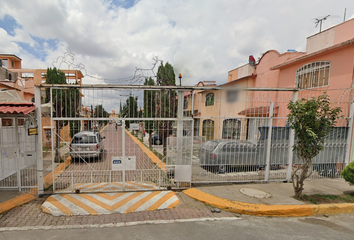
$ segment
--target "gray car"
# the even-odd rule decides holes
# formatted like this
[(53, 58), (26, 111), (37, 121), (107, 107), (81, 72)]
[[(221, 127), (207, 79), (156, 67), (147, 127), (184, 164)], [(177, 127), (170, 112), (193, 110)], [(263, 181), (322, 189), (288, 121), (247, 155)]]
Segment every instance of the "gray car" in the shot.
[(104, 145), (103, 140), (106, 137), (102, 137), (99, 132), (84, 131), (76, 134), (74, 136), (71, 142), (70, 147), (70, 155), (72, 159), (79, 158), (96, 158), (101, 159), (102, 155), (104, 151)]
[(257, 144), (248, 141), (238, 140), (234, 141), (226, 140), (214, 140), (206, 142), (200, 149), (199, 156), (201, 166), (208, 169), (216, 172), (223, 173), (232, 167), (260, 167), (260, 166), (257, 160)]

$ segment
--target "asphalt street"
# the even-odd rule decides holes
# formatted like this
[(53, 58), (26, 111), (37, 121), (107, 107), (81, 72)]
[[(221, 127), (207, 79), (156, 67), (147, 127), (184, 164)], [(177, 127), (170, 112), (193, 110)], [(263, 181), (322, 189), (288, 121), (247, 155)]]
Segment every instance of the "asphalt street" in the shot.
[(168, 223), (170, 222), (155, 224), (147, 224), (128, 226), (120, 226), (104, 227), (97, 225), (93, 225), (85, 229), (39, 230), (5, 231), (0, 233), (0, 239), (37, 239), (73, 239), (77, 240), (106, 239), (142, 239), (146, 240), (155, 239), (201, 239), (205, 240), (218, 239), (286, 239), (290, 240), (295, 239), (339, 239), (344, 240), (349, 239), (353, 239), (354, 231), (354, 214), (349, 215), (342, 215), (332, 216), (328, 218), (324, 217), (292, 218), (270, 218), (252, 217), (244, 216), (239, 219), (215, 221), (196, 221), (180, 223)]

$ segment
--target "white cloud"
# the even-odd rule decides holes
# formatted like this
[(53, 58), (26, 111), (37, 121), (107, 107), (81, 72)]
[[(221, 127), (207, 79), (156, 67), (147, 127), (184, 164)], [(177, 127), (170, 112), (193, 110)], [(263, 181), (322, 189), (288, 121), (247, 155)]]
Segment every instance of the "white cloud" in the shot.
[[(14, 38), (0, 28), (0, 52), (13, 53), (23, 59), (23, 66), (30, 68), (43, 68), (50, 67), (57, 57), (68, 51), (76, 53), (75, 60), (84, 64), (88, 74), (110, 79), (124, 78), (133, 75), (136, 67), (143, 68), (151, 68), (153, 62), (152, 58), (156, 56), (173, 65), (177, 74), (183, 73), (183, 85), (191, 85), (203, 80), (215, 80), (219, 83), (226, 83), (228, 71), (247, 62), (250, 54), (258, 57), (267, 50), (275, 49), (281, 52), (291, 49), (305, 50), (306, 37), (318, 31), (314, 26), (313, 19), (328, 14), (342, 16), (346, 6), (348, 16), (354, 17), (351, 0), (338, 0), (334, 2), (329, 0), (300, 1), (296, 0), (283, 1), (279, 0), (269, 1), (230, 1), (226, 0), (218, 1), (211, 0), (187, 1), (141, 0), (128, 10), (118, 6), (110, 9), (108, 1), (41, 1), (37, 0), (29, 1), (1, 1), (0, 18), (10, 14), (22, 28), (16, 29)], [(38, 48), (38, 44), (30, 36), (46, 39), (58, 39), (59, 43), (56, 49), (45, 48), (41, 50), (46, 54), (45, 61), (40, 60), (35, 53), (26, 51), (15, 42), (23, 42)], [(342, 17), (325, 20), (322, 28), (327, 28), (342, 21)], [(84, 77), (84, 83), (103, 82), (94, 78)]]

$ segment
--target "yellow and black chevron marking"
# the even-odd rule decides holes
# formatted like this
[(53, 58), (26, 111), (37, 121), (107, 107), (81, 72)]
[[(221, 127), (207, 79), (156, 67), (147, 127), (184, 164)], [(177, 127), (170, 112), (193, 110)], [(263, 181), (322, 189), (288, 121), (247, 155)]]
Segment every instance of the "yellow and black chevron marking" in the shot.
[(179, 200), (173, 191), (150, 191), (148, 192), (139, 192), (117, 193), (78, 194), (62, 194), (50, 196), (42, 205), (42, 210), (55, 216), (70, 215), (97, 215), (115, 213), (127, 213), (145, 211), (151, 211), (159, 209), (171, 209), (179, 204)]

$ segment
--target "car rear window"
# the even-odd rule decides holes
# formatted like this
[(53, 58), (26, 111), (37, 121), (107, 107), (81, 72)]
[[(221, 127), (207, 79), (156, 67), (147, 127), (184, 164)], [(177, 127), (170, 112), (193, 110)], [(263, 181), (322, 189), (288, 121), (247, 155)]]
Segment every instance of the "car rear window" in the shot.
[(90, 136), (85, 135), (81, 136), (75, 136), (72, 141), (73, 144), (93, 144), (97, 143), (96, 141), (96, 137), (94, 136)]
[(217, 146), (219, 144), (218, 142), (210, 141), (208, 142), (206, 142), (203, 146), (204, 149), (209, 150), (214, 150)]

